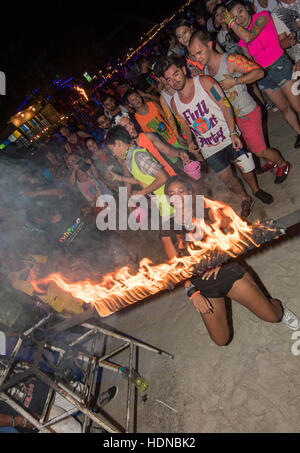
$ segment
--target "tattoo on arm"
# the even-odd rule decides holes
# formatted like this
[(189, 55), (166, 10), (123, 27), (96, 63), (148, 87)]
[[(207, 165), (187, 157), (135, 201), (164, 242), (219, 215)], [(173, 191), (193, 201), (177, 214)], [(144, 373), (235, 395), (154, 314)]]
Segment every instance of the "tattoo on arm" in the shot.
[(235, 127), (235, 118), (233, 109), (229, 101), (225, 95), (222, 100), (227, 108), (225, 112), (224, 110), (223, 113), (229, 127), (229, 128), (233, 126), (234, 129)]
[(255, 22), (253, 26), (250, 31), (254, 36), (256, 38), (260, 33), (267, 23), (268, 22), (268, 18), (265, 16), (260, 16)]
[(170, 126), (170, 127), (176, 136), (178, 135), (178, 132), (175, 120), (173, 115), (170, 109), (164, 99), (162, 98), (161, 102), (161, 106), (162, 108), (168, 123)]

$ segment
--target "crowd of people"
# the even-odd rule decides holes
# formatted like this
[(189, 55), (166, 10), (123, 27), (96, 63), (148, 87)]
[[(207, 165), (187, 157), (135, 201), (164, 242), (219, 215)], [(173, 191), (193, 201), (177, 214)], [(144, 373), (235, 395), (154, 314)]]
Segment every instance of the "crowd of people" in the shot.
[[(22, 253), (19, 253), (18, 239), (3, 235), (5, 262), (2, 266), (0, 277), (5, 283), (3, 291), (15, 290), (29, 297), (38, 298), (59, 312), (80, 313), (85, 305), (52, 285), (41, 297), (30, 282), (33, 269), (37, 275), (45, 273), (51, 257), (55, 253), (55, 261), (69, 268), (76, 257), (86, 256), (86, 268), (93, 268), (97, 253), (104, 257), (110, 240), (116, 247), (115, 265), (120, 267), (123, 248), (117, 248), (117, 236), (96, 229), (96, 217), (104, 207), (98, 207), (101, 196), (112, 195), (118, 201), (120, 187), (126, 187), (128, 195), (147, 196), (150, 206), (156, 195), (158, 199), (157, 207), (163, 224), (166, 217), (176, 218), (176, 207), (165, 195), (189, 193), (211, 196), (213, 191), (206, 176), (212, 172), (220, 177), (226, 189), (240, 200), (239, 216), (246, 221), (250, 215), (254, 199), (271, 205), (274, 197), (259, 186), (257, 174), (273, 171), (275, 185), (286, 181), (294, 164), (286, 160), (284, 153), (269, 146), (263, 128), (264, 113), (271, 109), (279, 111), (295, 133), (295, 148), (300, 148), (300, 97), (292, 90), (300, 67), (300, 0), (256, 0), (252, 3), (241, 0), (204, 0), (193, 4), (185, 13), (178, 17), (131, 63), (120, 69), (119, 75), (93, 92), (95, 102), (87, 122), (70, 119), (51, 137), (41, 143), (34, 162), (26, 156), (15, 160), (7, 155), (1, 161), (2, 174), (1, 183), (5, 198), (1, 203), (1, 230), (11, 223), (11, 211), (24, 212)], [(299, 328), (299, 321), (279, 300), (266, 298), (243, 268), (229, 264), (186, 283), (187, 293), (202, 316), (212, 338), (219, 345), (227, 344), (229, 339), (228, 327), (224, 320), (224, 296), (230, 295), (269, 323), (282, 321), (294, 329)], [(160, 235), (167, 257), (171, 259), (178, 254), (176, 238), (169, 230)], [(187, 170), (193, 161), (201, 171), (195, 176)], [(7, 320), (10, 307), (4, 311), (9, 329), (14, 329), (14, 320)], [(126, 264), (130, 262), (128, 249), (124, 254)], [(204, 284), (214, 276), (213, 285)]]

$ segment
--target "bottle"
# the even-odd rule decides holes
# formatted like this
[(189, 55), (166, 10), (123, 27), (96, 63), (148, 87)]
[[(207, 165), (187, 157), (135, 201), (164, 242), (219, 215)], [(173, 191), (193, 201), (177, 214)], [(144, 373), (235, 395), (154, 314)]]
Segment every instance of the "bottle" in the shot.
[[(137, 389), (143, 392), (147, 392), (145, 391), (147, 390), (149, 385), (147, 381), (143, 378), (141, 377), (137, 371), (133, 370), (132, 371), (131, 380)], [(120, 367), (120, 371), (122, 375), (123, 378), (128, 379), (130, 372), (129, 368), (127, 367)]]

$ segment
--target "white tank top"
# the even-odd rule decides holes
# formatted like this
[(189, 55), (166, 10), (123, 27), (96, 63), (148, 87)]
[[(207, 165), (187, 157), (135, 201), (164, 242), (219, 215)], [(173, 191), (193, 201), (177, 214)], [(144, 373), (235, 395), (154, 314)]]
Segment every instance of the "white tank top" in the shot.
[[(236, 85), (232, 88), (225, 91), (227, 97), (234, 110), (236, 117), (240, 118), (250, 114), (256, 107), (256, 103), (249, 93), (245, 84), (239, 84), (241, 85)], [(224, 74), (241, 77), (243, 74), (239, 72), (233, 74), (229, 72), (228, 65), (228, 59), (229, 55), (228, 53), (224, 53), (217, 72), (214, 76), (211, 76), (207, 66), (205, 66), (204, 73), (214, 78), (218, 82), (224, 80)]]
[(218, 105), (214, 102), (203, 88), (201, 84), (198, 76), (193, 79), (195, 87), (195, 92), (193, 100), (187, 104), (181, 102), (178, 91), (175, 93), (174, 98), (175, 105), (179, 114), (184, 117), (195, 136), (198, 146), (201, 148), (202, 154), (205, 159), (220, 151), (232, 143), (230, 136), (230, 132), (223, 114)]

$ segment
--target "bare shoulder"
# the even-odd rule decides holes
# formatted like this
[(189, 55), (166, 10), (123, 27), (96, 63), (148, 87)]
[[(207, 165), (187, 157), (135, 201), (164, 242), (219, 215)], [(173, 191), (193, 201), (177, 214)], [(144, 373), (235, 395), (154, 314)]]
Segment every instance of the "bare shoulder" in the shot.
[(200, 75), (199, 77), (199, 81), (203, 88), (207, 91), (211, 89), (211, 88), (216, 82), (212, 77), (205, 75)]

